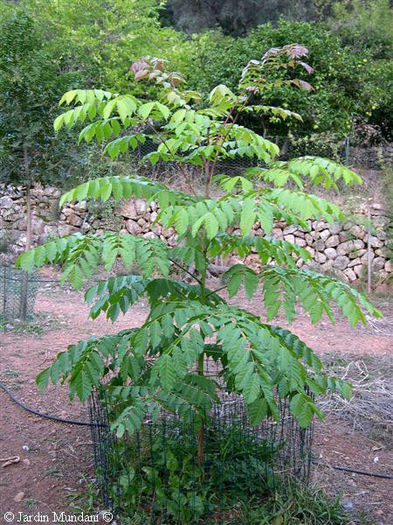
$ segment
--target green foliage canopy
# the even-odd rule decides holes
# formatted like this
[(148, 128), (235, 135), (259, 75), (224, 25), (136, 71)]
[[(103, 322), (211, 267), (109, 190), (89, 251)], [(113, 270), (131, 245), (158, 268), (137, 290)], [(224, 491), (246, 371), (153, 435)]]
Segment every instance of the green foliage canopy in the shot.
[[(301, 304), (313, 322), (318, 322), (325, 312), (333, 322), (332, 302), (336, 304), (352, 324), (365, 320), (364, 312), (380, 315), (368, 300), (344, 283), (296, 266), (293, 254), (309, 260), (309, 254), (296, 245), (269, 237), (275, 219), (306, 227), (309, 219), (340, 220), (341, 210), (332, 203), (302, 191), (304, 179), (331, 187), (341, 180), (349, 185), (361, 181), (354, 172), (327, 159), (308, 157), (285, 163), (275, 161), (278, 147), (253, 131), (237, 124), (237, 115), (250, 108), (250, 100), (265, 84), (269, 70), (283, 64), (301, 67), (307, 49), (294, 45), (266, 52), (263, 60), (250, 62), (243, 72), (242, 88), (236, 93), (223, 84), (215, 87), (201, 109), (191, 103), (196, 93), (182, 92), (180, 87), (161, 82), (155, 71), (163, 71), (162, 61), (144, 59), (134, 69), (135, 75), (156, 80), (162, 87), (162, 98), (148, 102), (129, 94), (120, 95), (101, 90), (73, 90), (65, 94), (60, 102), (71, 107), (55, 120), (56, 129), (83, 123), (80, 140), (106, 142), (106, 152), (114, 158), (148, 138), (156, 137), (156, 150), (146, 157), (150, 162), (175, 161), (183, 168), (189, 164), (197, 166), (205, 183), (202, 192), (193, 183), (185, 169), (181, 173), (190, 192), (183, 192), (135, 175), (94, 179), (78, 186), (63, 196), (62, 203), (91, 199), (125, 199), (136, 197), (158, 202), (160, 211), (156, 220), (166, 228), (173, 227), (177, 233), (177, 245), (171, 248), (159, 239), (141, 238), (127, 234), (77, 235), (56, 239), (21, 256), (17, 264), (28, 271), (45, 264), (64, 263), (64, 276), (78, 290), (102, 264), (108, 271), (119, 258), (128, 270), (138, 267), (142, 276), (128, 275), (101, 281), (85, 293), (94, 319), (102, 313), (114, 321), (145, 295), (148, 299), (151, 311), (142, 326), (113, 335), (83, 341), (60, 353), (54, 363), (37, 377), (38, 385), (43, 389), (48, 383), (68, 380), (71, 394), (85, 401), (107, 376), (106, 390), (120, 409), (113, 426), (119, 436), (139, 429), (147, 413), (156, 418), (161, 407), (185, 415), (193, 412), (200, 416), (202, 433), (205, 414), (218, 398), (219, 384), (205, 373), (206, 359), (217, 361), (226, 391), (243, 395), (253, 425), (268, 417), (279, 418), (276, 395), (289, 399), (291, 411), (302, 427), (308, 426), (314, 414), (323, 417), (310, 393), (317, 395), (333, 390), (350, 397), (349, 385), (322, 373), (320, 361), (313, 351), (291, 332), (270, 323), (281, 312), (292, 322), (296, 312), (296, 304)], [(267, 311), (267, 321), (226, 301), (217, 291), (209, 289), (207, 281), (209, 263), (217, 256), (234, 252), (243, 257), (255, 249), (263, 266), (259, 273), (242, 263), (231, 266), (225, 274), (223, 287), (232, 298), (243, 288), (250, 299), (262, 286), (262, 299)], [(266, 167), (246, 172), (233, 180), (225, 176), (216, 177), (216, 161), (236, 156), (258, 157)], [(171, 270), (174, 266), (192, 278), (191, 284), (171, 278)], [(251, 235), (255, 223), (263, 226), (266, 236), (260, 240)], [(221, 186), (221, 196), (215, 200), (210, 193), (213, 179)], [(240, 225), (241, 236), (234, 235), (229, 228)], [(298, 185), (296, 190), (287, 186), (289, 181)]]
[(66, 141), (58, 141), (51, 122), (58, 111), (54, 101), (65, 90), (78, 84), (79, 75), (71, 72), (59, 72), (59, 63), (42, 43), (42, 38), (32, 19), (21, 10), (7, 12), (1, 21), (0, 32), (0, 176), (2, 180), (10, 180), (17, 183), (32, 183), (35, 179), (48, 183), (63, 176), (69, 164)]
[[(392, 103), (389, 90), (391, 68), (392, 61), (375, 62), (372, 50), (365, 47), (356, 50), (342, 43), (339, 36), (331, 33), (323, 24), (314, 22), (294, 22), (281, 19), (276, 26), (265, 24), (255, 28), (247, 37), (236, 39), (212, 32), (194, 36), (194, 58), (191, 67), (185, 71), (190, 84), (206, 94), (218, 83), (224, 83), (234, 90), (238, 83), (242, 65), (253, 58), (261, 56), (266, 48), (284, 46), (290, 37), (292, 41), (300, 42), (309, 49), (309, 60), (315, 70), (310, 77), (305, 71), (301, 77), (313, 85), (314, 91), (308, 93), (290, 89), (286, 85), (264, 93), (263, 104), (274, 105), (292, 109), (303, 117), (303, 122), (290, 121), (284, 122), (262, 122), (259, 115), (249, 116), (243, 123), (259, 132), (265, 131), (269, 136), (286, 135), (290, 131), (296, 135), (325, 134), (334, 135), (337, 141), (351, 133), (353, 118), (357, 116), (381, 124), (388, 135)], [(270, 78), (277, 78), (278, 72), (270, 72)]]

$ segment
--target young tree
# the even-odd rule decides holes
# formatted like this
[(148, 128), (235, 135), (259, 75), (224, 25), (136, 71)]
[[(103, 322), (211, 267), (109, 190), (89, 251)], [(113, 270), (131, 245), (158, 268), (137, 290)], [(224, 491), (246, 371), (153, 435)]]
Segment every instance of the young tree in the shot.
[[(238, 95), (221, 84), (212, 91), (202, 110), (191, 103), (197, 98), (196, 92), (179, 90), (180, 76), (166, 72), (163, 60), (145, 57), (133, 66), (136, 79), (153, 80), (163, 86), (163, 99), (146, 102), (129, 95), (118, 95), (102, 90), (74, 90), (65, 94), (60, 103), (74, 106), (55, 120), (55, 129), (90, 120), (80, 133), (80, 140), (106, 142), (106, 151), (113, 159), (150, 137), (157, 141), (157, 149), (145, 157), (151, 162), (176, 161), (189, 192), (169, 188), (164, 184), (134, 175), (99, 178), (80, 185), (63, 196), (61, 204), (88, 199), (127, 199), (135, 197), (158, 202), (160, 210), (156, 221), (166, 228), (173, 227), (178, 235), (177, 245), (172, 249), (158, 238), (141, 238), (127, 234), (75, 235), (54, 240), (22, 255), (17, 263), (26, 270), (46, 264), (64, 262), (64, 276), (78, 290), (102, 263), (108, 271), (119, 257), (127, 268), (138, 267), (142, 274), (112, 277), (89, 288), (85, 295), (93, 320), (103, 313), (113, 321), (144, 296), (148, 297), (151, 311), (142, 326), (113, 335), (82, 341), (59, 354), (55, 362), (37, 377), (38, 387), (45, 388), (49, 382), (68, 381), (71, 395), (85, 401), (106, 376), (105, 388), (116, 406), (118, 415), (112, 426), (119, 436), (139, 429), (147, 413), (156, 417), (161, 407), (186, 415), (190, 413), (199, 415), (198, 458), (202, 462), (204, 451), (204, 426), (210, 407), (218, 400), (218, 384), (205, 374), (206, 361), (215, 360), (226, 390), (243, 396), (252, 423), (257, 424), (267, 417), (279, 418), (277, 396), (290, 399), (290, 410), (302, 427), (309, 426), (314, 414), (323, 417), (310, 393), (323, 394), (329, 389), (350, 397), (348, 384), (323, 374), (318, 356), (295, 335), (272, 322), (282, 310), (289, 322), (295, 318), (295, 304), (300, 303), (315, 324), (325, 313), (333, 323), (333, 301), (352, 324), (365, 320), (364, 309), (373, 315), (380, 315), (365, 297), (342, 282), (296, 266), (294, 256), (309, 260), (311, 255), (297, 245), (270, 237), (275, 219), (306, 228), (311, 217), (332, 222), (343, 218), (342, 212), (334, 203), (303, 192), (304, 180), (330, 188), (340, 181), (347, 184), (360, 183), (360, 178), (351, 170), (327, 159), (307, 157), (285, 162), (275, 160), (279, 152), (276, 145), (237, 123), (238, 115), (244, 111), (259, 111), (252, 103), (253, 97), (264, 89), (266, 69), (281, 67), (308, 67), (301, 59), (308, 51), (300, 45), (290, 45), (280, 49), (272, 49), (259, 61), (251, 61), (243, 72)], [(214, 257), (236, 253), (245, 258), (252, 250), (258, 254), (263, 268), (258, 272), (244, 264), (234, 264), (224, 275), (224, 285), (212, 291), (208, 284), (208, 267)], [(268, 321), (227, 302), (218, 292), (223, 289), (231, 299), (243, 288), (250, 299), (261, 288)], [(217, 162), (237, 155), (258, 159), (263, 165), (236, 177), (216, 174)], [(192, 278), (192, 284), (170, 278), (173, 267)], [(258, 222), (267, 235), (259, 238), (252, 236), (252, 229)], [(190, 164), (200, 168), (200, 178), (192, 178), (186, 168)], [(217, 199), (210, 196), (213, 182), (219, 183), (221, 194)], [(290, 112), (276, 108), (263, 108), (285, 118)], [(241, 228), (241, 235), (233, 235), (234, 226)], [(298, 86), (296, 78), (287, 81)]]

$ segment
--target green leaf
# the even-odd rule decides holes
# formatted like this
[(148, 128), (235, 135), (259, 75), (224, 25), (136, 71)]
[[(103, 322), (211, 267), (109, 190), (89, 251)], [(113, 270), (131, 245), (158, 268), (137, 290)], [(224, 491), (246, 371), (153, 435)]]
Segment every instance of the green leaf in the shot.
[(240, 228), (243, 235), (248, 235), (252, 229), (256, 219), (255, 202), (253, 199), (246, 199), (242, 205), (242, 209), (240, 217)]

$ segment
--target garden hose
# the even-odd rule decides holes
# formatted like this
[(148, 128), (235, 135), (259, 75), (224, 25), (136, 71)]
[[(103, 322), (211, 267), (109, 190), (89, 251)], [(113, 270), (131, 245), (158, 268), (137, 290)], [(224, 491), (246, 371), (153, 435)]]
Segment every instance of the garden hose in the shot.
[[(102, 423), (85, 422), (66, 419), (42, 413), (34, 409), (30, 408), (16, 398), (10, 390), (5, 385), (0, 382), (0, 388), (10, 397), (12, 401), (25, 410), (37, 416), (58, 422), (76, 425), (94, 427), (103, 427), (108, 428), (108, 424)], [(386, 479), (393, 479), (393, 475), (389, 475), (377, 473), (372, 473), (364, 471), (351, 469), (345, 467), (335, 466), (313, 461), (314, 465), (330, 468), (337, 470), (355, 474), (379, 478)]]
[(19, 406), (30, 413), (31, 413), (40, 417), (58, 422), (69, 424), (84, 426), (95, 427), (108, 427), (108, 425), (104, 423), (86, 422), (66, 419), (42, 413), (25, 405), (25, 404), (17, 399), (14, 395), (4, 384), (0, 382), (0, 387), (11, 399), (14, 402)]

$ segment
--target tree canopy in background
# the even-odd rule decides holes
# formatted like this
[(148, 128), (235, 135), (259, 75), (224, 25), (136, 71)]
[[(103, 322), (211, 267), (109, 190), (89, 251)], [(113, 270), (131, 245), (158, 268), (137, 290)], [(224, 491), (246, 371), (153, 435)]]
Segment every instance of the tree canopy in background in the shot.
[(187, 61), (189, 45), (184, 35), (170, 28), (161, 27), (158, 14), (159, 4), (156, 0), (64, 0), (57, 1), (38, 0), (22, 0), (19, 4), (35, 19), (43, 34), (50, 44), (60, 50), (67, 65), (71, 69), (76, 68), (81, 71), (89, 85), (99, 86), (119, 90), (123, 89), (142, 90), (139, 86), (131, 85), (129, 68), (133, 62), (143, 55), (156, 55), (160, 49), (160, 55), (172, 62), (174, 69), (181, 70)]
[[(377, 113), (384, 117), (384, 126), (387, 132), (389, 125), (389, 110), (393, 101), (386, 89), (393, 62), (384, 63), (384, 69), (379, 62), (374, 60), (372, 50), (365, 48), (355, 53), (351, 47), (343, 45), (338, 35), (332, 34), (327, 28), (316, 22), (292, 22), (281, 19), (276, 26), (268, 24), (257, 27), (247, 37), (234, 39), (217, 32), (212, 32), (194, 36), (195, 47), (193, 64), (187, 72), (190, 82), (203, 92), (208, 92), (216, 82), (224, 83), (233, 88), (239, 80), (241, 64), (261, 56), (261, 49), (285, 45), (289, 38), (306, 46), (309, 50), (309, 61), (315, 71), (310, 77), (305, 71), (302, 77), (313, 84), (314, 91), (310, 94), (292, 90), (286, 87), (264, 95), (264, 102), (270, 104), (280, 103), (285, 107), (290, 107), (302, 115), (304, 122), (296, 124), (292, 131), (298, 134), (325, 133), (335, 134), (340, 138), (351, 133), (353, 116), (358, 115), (371, 120), (378, 124)], [(288, 134), (288, 126), (280, 124), (269, 128), (267, 133), (284, 135)], [(263, 127), (263, 122), (255, 121), (247, 124), (259, 130)], [(376, 71), (380, 75), (379, 79), (375, 79)]]
[(3, 15), (0, 28), (0, 176), (2, 180), (10, 180), (16, 183), (40, 180), (45, 172), (45, 181), (50, 182), (61, 175), (67, 165), (67, 148), (63, 141), (58, 141), (53, 129), (52, 121), (57, 111), (56, 99), (63, 90), (79, 84), (80, 74), (61, 70), (61, 60), (45, 46), (33, 20), (22, 11), (10, 12)]
[(164, 24), (168, 24), (188, 33), (196, 33), (206, 29), (213, 29), (220, 28), (226, 34), (233, 36), (243, 36), (256, 26), (270, 22), (275, 23), (282, 17), (292, 20), (302, 21), (307, 20), (314, 20), (322, 18), (331, 12), (332, 1), (310, 0), (296, 0), (289, 2), (285, 0), (187, 0), (169, 0), (161, 12), (161, 18)]
[[(374, 127), (379, 140), (392, 138), (393, 77), (392, 38), (393, 16), (389, 0), (352, 1), (339, 3), (302, 0), (294, 2), (245, 0), (241, 1), (186, 1), (170, 0), (166, 3), (154, 0), (21, 0), (17, 2), (0, 0), (1, 25), (0, 132), (1, 137), (0, 170), (2, 179), (26, 180), (23, 156), (23, 143), (29, 147), (29, 176), (39, 180), (74, 178), (73, 182), (88, 175), (104, 175), (109, 168), (105, 162), (95, 162), (101, 147), (69, 146), (67, 141), (57, 142), (51, 123), (56, 115), (58, 95), (68, 89), (80, 87), (97, 87), (117, 92), (126, 91), (145, 99), (158, 96), (157, 86), (132, 83), (130, 65), (141, 56), (159, 56), (167, 60), (171, 69), (184, 73), (189, 86), (194, 86), (205, 95), (219, 82), (233, 88), (238, 84), (241, 68), (251, 59), (260, 59), (265, 49), (296, 42), (309, 48), (309, 61), (315, 72), (310, 75), (304, 70), (302, 79), (310, 83), (314, 90), (308, 94), (290, 89), (284, 84), (273, 92), (265, 91), (259, 103), (290, 107), (302, 116), (303, 122), (291, 119), (284, 122), (253, 115), (242, 116), (242, 122), (256, 131), (268, 135), (294, 136), (301, 140), (314, 140), (314, 154), (331, 154), (330, 146), (352, 132), (355, 123)], [(269, 79), (279, 81), (279, 74), (272, 72)], [(128, 157), (123, 163), (127, 169)]]

